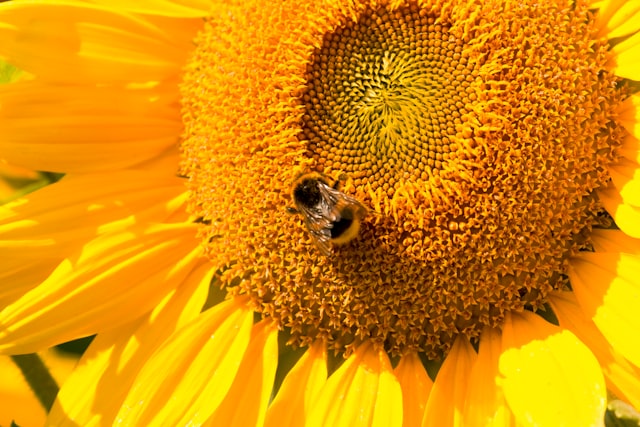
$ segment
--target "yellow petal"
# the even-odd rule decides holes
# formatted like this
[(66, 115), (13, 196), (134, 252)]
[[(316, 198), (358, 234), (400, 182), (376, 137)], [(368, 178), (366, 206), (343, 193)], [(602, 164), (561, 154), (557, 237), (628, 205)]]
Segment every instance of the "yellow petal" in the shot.
[(17, 353), (32, 352), (63, 342), (100, 332), (131, 321), (150, 311), (170, 292), (179, 286), (191, 271), (207, 261), (202, 255), (202, 249), (194, 240), (196, 224), (176, 224), (135, 228), (122, 232), (105, 234), (91, 241), (72, 259), (65, 259), (45, 281), (2, 310), (0, 314), (0, 351)]
[(14, 302), (31, 289), (44, 280), (53, 272), (59, 263), (59, 261), (54, 259), (27, 259), (19, 258), (23, 265), (14, 267), (7, 265), (0, 269), (0, 283), (11, 283), (11, 286), (0, 286), (0, 309), (4, 309), (8, 305)]
[(122, 230), (135, 224), (147, 222), (163, 223), (176, 209), (167, 203), (184, 195), (184, 181), (165, 173), (129, 170), (125, 171), (66, 177), (60, 181), (5, 206), (0, 212), (0, 256), (3, 260), (2, 270), (9, 268), (8, 261), (17, 258), (19, 262), (32, 257), (36, 259), (62, 259), (71, 255), (70, 251), (100, 234)]
[(302, 426), (318, 396), (327, 379), (327, 359), (324, 344), (320, 340), (310, 347), (286, 376), (278, 393), (268, 409), (265, 423), (265, 427), (287, 427)]
[(573, 292), (554, 291), (549, 297), (549, 302), (557, 317), (561, 326), (570, 330), (586, 345), (587, 345), (598, 360), (607, 381), (607, 386), (617, 397), (624, 398), (636, 407), (640, 407), (640, 370), (632, 365), (612, 348), (590, 319), (586, 318), (577, 301)]
[(607, 229), (594, 229), (591, 235), (596, 252), (624, 252), (634, 254), (640, 254), (640, 239), (638, 239), (631, 237), (619, 230)]
[(306, 421), (306, 426), (331, 426), (338, 427), (377, 426), (400, 427), (402, 423), (402, 392), (398, 381), (394, 375), (386, 353), (374, 349), (372, 343), (365, 343), (358, 348), (353, 355), (348, 358), (343, 365), (330, 376), (320, 393), (310, 414)]
[(420, 426), (424, 415), (428, 398), (433, 384), (419, 358), (416, 353), (410, 353), (403, 356), (394, 371), (398, 379), (402, 389), (403, 403), (403, 427), (409, 427)]
[(468, 386), (468, 381), (473, 366), (477, 359), (477, 355), (473, 348), (466, 338), (458, 337), (455, 342), (440, 369), (433, 385), (427, 404), (425, 415), (422, 422), (422, 426), (449, 426), (454, 427), (461, 426), (463, 422), (463, 414)]
[(498, 373), (498, 361), (501, 354), (502, 340), (500, 331), (493, 329), (486, 328), (481, 335), (478, 356), (475, 362), (468, 380), (468, 387), (464, 415), (464, 426), (489, 427), (504, 427), (515, 425), (512, 414), (507, 405), (501, 388), (497, 387), (496, 380)]
[(133, 2), (122, 0), (92, 0), (91, 3), (103, 5), (120, 10), (124, 10), (135, 13), (148, 14), (175, 17), (204, 17), (210, 14), (211, 5), (209, 1), (205, 0), (140, 0)]
[[(0, 10), (0, 55), (19, 68), (40, 77), (61, 82), (115, 83), (163, 81), (179, 74), (192, 47), (187, 44), (177, 43), (172, 37), (171, 31), (154, 25), (149, 21), (117, 9), (71, 1), (41, 2), (13, 2), (3, 4)], [(194, 20), (194, 30), (198, 28), (198, 20)]]
[[(25, 427), (32, 426), (42, 426), (46, 419), (46, 412), (27, 383), (17, 365), (8, 356), (0, 356), (0, 363), (0, 418), (0, 426), (8, 426), (17, 425)], [(51, 350), (39, 354), (42, 360), (54, 379), (58, 384), (63, 382), (73, 370), (78, 358), (51, 349)]]
[(637, 335), (640, 330), (640, 278), (640, 256), (622, 253), (583, 253), (571, 260), (569, 271), (569, 276), (574, 293), (580, 306), (587, 317), (593, 320), (596, 325), (613, 348), (635, 365), (640, 368), (640, 342)]
[[(100, 234), (122, 230), (142, 222), (162, 223), (174, 216), (177, 208), (172, 200), (180, 201), (185, 195), (183, 181), (163, 171), (147, 170), (143, 171), (127, 171), (77, 176), (67, 176), (58, 182), (0, 208), (0, 257), (3, 261), (0, 268), (0, 281), (11, 284), (0, 289), (0, 307), (4, 307), (46, 279), (63, 259), (71, 256), (80, 247)], [(181, 221), (188, 220), (185, 213), (182, 218), (175, 218)]]
[(263, 321), (253, 327), (251, 333), (251, 339), (232, 385), (222, 402), (204, 425), (209, 426), (259, 426), (263, 425), (267, 407), (273, 388), (278, 358), (277, 328), (269, 321)]
[(635, 238), (640, 238), (640, 208), (624, 202), (623, 198), (616, 189), (611, 186), (607, 188), (599, 190), (597, 193), (606, 210), (614, 219), (618, 227), (627, 234)]
[[(611, 50), (614, 56), (610, 65), (615, 75), (632, 80), (640, 80), (640, 31), (614, 46)], [(633, 135), (640, 136), (640, 135), (636, 129)]]
[(500, 385), (503, 389), (504, 395), (518, 423), (523, 426), (604, 426), (604, 416), (606, 408), (606, 389), (603, 376), (597, 361), (589, 349), (570, 332), (550, 324), (535, 314), (526, 311), (520, 314), (507, 315), (503, 332), (503, 350), (499, 361)]
[(640, 29), (640, 2), (636, 0), (614, 0), (604, 2), (604, 6), (600, 11), (598, 18), (598, 26), (602, 29), (601, 33), (611, 39), (625, 36), (634, 33)]
[(16, 422), (20, 426), (24, 425), (41, 426), (46, 418), (46, 413), (44, 409), (25, 380), (19, 368), (15, 364), (9, 356), (0, 356), (0, 376), (2, 379), (0, 382), (0, 425), (5, 426), (13, 426), (12, 422)]
[(207, 297), (212, 273), (210, 265), (205, 264), (191, 273), (183, 284), (157, 306), (148, 316), (126, 325), (98, 334), (83, 356), (78, 366), (63, 385), (52, 408), (47, 421), (47, 426), (64, 427), (112, 425), (123, 401), (137, 375), (154, 351), (176, 330), (198, 316)]
[(621, 145), (618, 150), (621, 155), (625, 158), (636, 164), (640, 165), (640, 142), (637, 138), (632, 135), (628, 134), (623, 140)]
[(0, 97), (4, 105), (0, 112), (0, 149), (6, 161), (38, 170), (92, 173), (104, 170), (112, 171), (139, 163), (157, 156), (175, 144), (182, 128), (175, 80), (135, 89), (124, 86), (72, 85), (51, 85), (35, 79), (7, 85), (0, 85)]
[(224, 302), (203, 313), (193, 321), (174, 333), (170, 339), (151, 356), (140, 372), (123, 404), (114, 424), (122, 426), (162, 425), (170, 426), (187, 425), (200, 425), (209, 417), (226, 396), (235, 378), (249, 342), (252, 324), (252, 312), (245, 307), (246, 299), (237, 299)]
[(608, 169), (614, 185), (619, 192), (621, 197), (624, 202), (635, 207), (640, 207), (640, 166), (637, 164), (626, 159), (623, 158), (614, 164), (609, 165)]
[[(619, 105), (619, 121), (631, 135), (636, 138), (640, 138), (640, 95), (636, 94), (630, 96)], [(639, 74), (638, 78), (640, 78)]]

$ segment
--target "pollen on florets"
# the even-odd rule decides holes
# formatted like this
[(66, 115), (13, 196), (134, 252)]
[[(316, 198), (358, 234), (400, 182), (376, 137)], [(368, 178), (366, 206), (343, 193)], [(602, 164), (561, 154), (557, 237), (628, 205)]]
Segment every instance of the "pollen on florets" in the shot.
[[(323, 338), (333, 350), (347, 351), (363, 340), (371, 340), (395, 354), (418, 349), (434, 359), (446, 352), (456, 336), (477, 337), (484, 326), (499, 327), (507, 311), (541, 308), (549, 291), (566, 287), (567, 258), (589, 246), (589, 232), (603, 220), (595, 190), (608, 182), (607, 167), (623, 134), (615, 119), (615, 109), (624, 94), (606, 68), (608, 47), (596, 37), (591, 13), (584, 4), (523, 1), (480, 4), (458, 1), (406, 2), (331, 2), (325, 6), (284, 2), (249, 11), (234, 3), (212, 17), (201, 37), (183, 86), (186, 129), (183, 170), (190, 179), (193, 211), (203, 220), (202, 239), (219, 273), (217, 279), (229, 292), (249, 294), (256, 310), (291, 331), (291, 342), (302, 346)], [(300, 216), (287, 214), (293, 180), (303, 171), (319, 171), (331, 177), (349, 176), (342, 191), (361, 201), (370, 210), (356, 239), (325, 257), (315, 247)]]

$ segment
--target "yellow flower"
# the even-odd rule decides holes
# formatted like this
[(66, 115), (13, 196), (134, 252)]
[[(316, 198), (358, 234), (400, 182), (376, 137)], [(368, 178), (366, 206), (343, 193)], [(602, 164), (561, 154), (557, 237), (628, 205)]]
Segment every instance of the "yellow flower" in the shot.
[[(640, 317), (636, 308), (640, 297), (640, 101), (636, 83), (640, 78), (640, 9), (635, 2), (492, 1), (428, 0), (282, 2), (218, 1), (78, 2), (9, 2), (0, 6), (0, 54), (32, 77), (0, 89), (0, 152), (11, 164), (67, 174), (61, 181), (2, 208), (0, 222), (4, 290), (0, 295), (0, 352), (33, 352), (77, 337), (98, 334), (72, 376), (64, 385), (49, 416), (49, 425), (451, 425), (603, 425), (608, 392), (640, 408)], [(320, 172), (368, 209), (357, 238), (324, 254), (316, 247), (302, 215), (291, 214), (291, 188), (300, 173)]]

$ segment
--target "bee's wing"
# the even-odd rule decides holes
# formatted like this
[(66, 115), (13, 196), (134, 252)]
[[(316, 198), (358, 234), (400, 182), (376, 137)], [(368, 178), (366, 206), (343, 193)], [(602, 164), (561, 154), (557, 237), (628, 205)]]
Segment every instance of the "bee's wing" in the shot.
[(330, 241), (331, 237), (331, 228), (333, 227), (333, 223), (326, 214), (326, 208), (321, 205), (312, 208), (308, 208), (304, 206), (298, 206), (298, 209), (302, 212), (305, 224), (313, 239), (323, 255), (328, 256), (331, 254), (332, 250)]
[(332, 223), (338, 221), (343, 218), (350, 219), (354, 219), (355, 217), (362, 218), (367, 215), (367, 210), (365, 206), (356, 199), (339, 191), (327, 185), (323, 184), (319, 186), (323, 201), (327, 201), (327, 208), (331, 213)]
[(318, 187), (321, 195), (319, 203), (315, 206), (309, 207), (302, 204), (297, 205), (298, 210), (303, 214), (305, 224), (317, 246), (318, 246), (323, 255), (328, 256), (332, 253), (331, 238), (331, 230), (337, 222), (347, 215), (346, 219), (352, 219), (356, 216), (360, 218), (364, 217), (367, 211), (365, 207), (357, 200), (341, 192), (322, 182), (318, 182)]

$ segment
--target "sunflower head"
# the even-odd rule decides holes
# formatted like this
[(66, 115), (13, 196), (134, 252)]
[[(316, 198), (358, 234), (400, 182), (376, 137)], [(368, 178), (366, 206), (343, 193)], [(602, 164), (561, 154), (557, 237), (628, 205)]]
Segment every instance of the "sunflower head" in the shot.
[[(240, 4), (221, 6), (206, 25), (183, 84), (187, 130), (183, 150), (182, 172), (190, 178), (191, 209), (202, 221), (201, 237), (219, 273), (218, 282), (232, 293), (249, 294), (255, 309), (291, 332), (291, 342), (305, 346), (319, 338), (342, 352), (367, 339), (397, 355), (415, 349), (439, 359), (457, 336), (478, 337), (483, 328), (500, 326), (506, 312), (543, 308), (550, 290), (567, 288), (567, 261), (573, 254), (590, 248), (589, 233), (593, 227), (609, 225), (594, 191), (608, 183), (607, 168), (624, 133), (615, 121), (615, 109), (625, 93), (616, 77), (605, 71), (609, 44), (598, 39), (588, 5), (551, 2), (449, 2), (342, 2), (244, 10)], [(292, 185), (301, 173), (315, 171), (331, 178), (348, 177), (340, 190), (369, 209), (356, 239), (324, 256), (315, 246), (300, 216), (290, 215)]]

